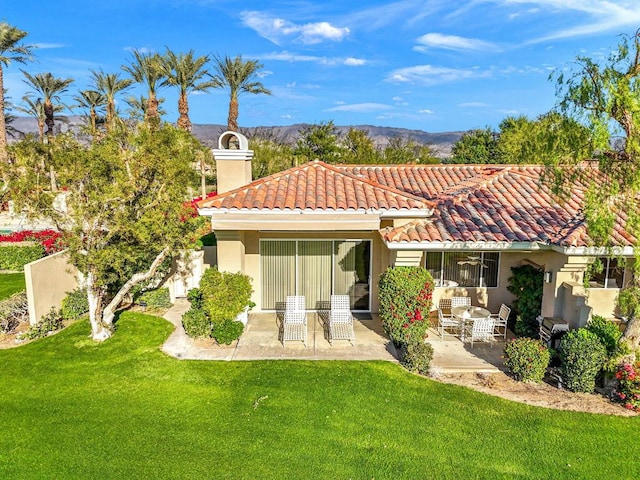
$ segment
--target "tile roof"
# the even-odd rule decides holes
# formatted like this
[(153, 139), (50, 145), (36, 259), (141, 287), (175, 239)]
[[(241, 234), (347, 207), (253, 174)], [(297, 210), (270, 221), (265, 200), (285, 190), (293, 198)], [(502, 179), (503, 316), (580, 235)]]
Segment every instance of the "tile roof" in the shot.
[[(586, 231), (582, 209), (586, 186), (577, 182), (571, 192), (571, 196), (561, 203), (541, 181), (545, 167), (533, 165), (328, 165), (318, 160), (259, 180), (233, 191), (198, 202), (198, 206), (220, 209), (252, 210), (259, 209), (273, 210), (300, 209), (344, 211), (367, 209), (390, 212), (433, 209), (433, 215), (428, 218), (420, 218), (399, 227), (382, 229), (381, 234), (386, 242), (395, 243), (428, 242), (533, 242), (570, 247), (586, 246), (590, 244)], [(627, 246), (636, 241), (623, 227), (627, 219), (622, 211), (616, 218), (616, 226), (612, 238), (614, 245)]]
[(360, 210), (391, 211), (431, 210), (433, 203), (421, 197), (392, 187), (378, 184), (354, 174), (319, 161), (314, 161), (255, 181), (250, 184), (212, 198), (197, 202), (198, 208), (213, 208), (217, 209), (286, 211), (291, 210), (356, 211)]

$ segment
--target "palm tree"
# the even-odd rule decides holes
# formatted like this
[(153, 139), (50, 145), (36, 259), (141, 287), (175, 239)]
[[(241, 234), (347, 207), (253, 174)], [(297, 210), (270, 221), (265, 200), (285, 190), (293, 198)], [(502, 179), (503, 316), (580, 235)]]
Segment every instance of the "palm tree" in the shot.
[[(33, 95), (26, 95), (21, 99), (26, 106), (16, 106), (16, 109), (21, 112), (34, 117), (37, 121), (38, 125), (39, 139), (42, 142), (44, 138), (44, 133), (45, 119), (44, 108), (41, 97), (34, 100)], [(56, 105), (54, 109), (57, 107), (61, 110), (62, 106)]]
[(97, 121), (99, 110), (106, 105), (106, 97), (101, 93), (95, 90), (84, 90), (74, 97), (74, 99), (77, 103), (75, 107), (86, 109), (89, 111), (89, 127), (91, 135), (95, 137), (97, 130)]
[(105, 73), (102, 70), (98, 71), (91, 71), (94, 86), (96, 91), (100, 93), (105, 97), (106, 103), (106, 128), (109, 132), (117, 118), (117, 112), (115, 104), (115, 98), (118, 93), (126, 91), (132, 84), (134, 80), (121, 78), (119, 73)]
[(158, 109), (159, 102), (157, 98), (157, 91), (164, 79), (161, 56), (157, 54), (146, 54), (134, 49), (133, 54), (133, 62), (129, 65), (122, 66), (122, 69), (131, 75), (134, 82), (144, 84), (148, 89), (147, 106), (145, 112), (145, 121), (154, 122), (159, 121), (160, 117)]
[(0, 120), (0, 161), (6, 160), (7, 156), (7, 147), (4, 94), (4, 76), (3, 67), (8, 67), (12, 60), (21, 63), (25, 63), (30, 59), (31, 51), (31, 47), (20, 43), (27, 33), (2, 21), (0, 24)]
[(219, 83), (213, 80), (201, 81), (208, 73), (205, 66), (209, 61), (209, 56), (194, 57), (194, 51), (192, 50), (185, 54), (181, 53), (176, 54), (168, 48), (163, 58), (164, 73), (166, 78), (162, 85), (176, 86), (179, 91), (178, 107), (179, 115), (177, 122), (178, 127), (190, 132), (192, 125), (189, 116), (188, 93), (198, 91), (205, 92), (212, 88), (218, 87)]
[[(132, 119), (142, 121), (148, 117), (147, 111), (149, 103), (148, 102), (148, 98), (141, 95), (142, 96), (137, 97), (129, 96), (125, 101), (129, 106), (127, 112)], [(163, 98), (156, 99), (158, 116), (162, 116), (166, 114), (166, 111), (162, 109), (161, 105), (166, 100)]]
[(264, 87), (262, 83), (254, 80), (263, 65), (254, 60), (243, 61), (241, 55), (231, 58), (227, 56), (223, 58), (218, 55), (214, 56), (215, 67), (217, 74), (212, 77), (219, 87), (228, 87), (230, 92), (230, 97), (228, 117), (228, 129), (232, 131), (238, 131), (238, 126), (237, 122), (238, 116), (238, 96), (243, 93), (262, 94), (271, 95), (271, 91)]
[(60, 95), (66, 92), (70, 84), (73, 83), (73, 79), (69, 78), (65, 79), (55, 77), (49, 72), (32, 75), (23, 70), (22, 71), (26, 78), (25, 83), (34, 89), (37, 94), (42, 98), (45, 119), (45, 123), (47, 127), (46, 134), (48, 137), (53, 135), (54, 125), (54, 111), (55, 113), (54, 101), (60, 102)]

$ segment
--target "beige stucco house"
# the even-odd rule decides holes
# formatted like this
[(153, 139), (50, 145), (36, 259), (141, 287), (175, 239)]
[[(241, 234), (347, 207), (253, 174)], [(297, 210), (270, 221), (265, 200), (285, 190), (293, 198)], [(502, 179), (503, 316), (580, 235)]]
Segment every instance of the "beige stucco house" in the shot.
[[(581, 209), (585, 189), (577, 185), (568, 201), (560, 204), (541, 183), (542, 165), (332, 165), (316, 160), (252, 182), (251, 174), (252, 152), (245, 137), (233, 132), (224, 132), (214, 153), (218, 175), (218, 195), (198, 202), (199, 214), (209, 216), (217, 239), (218, 269), (226, 271), (241, 271), (253, 278), (255, 311), (271, 311), (290, 294), (305, 295), (308, 309), (317, 310), (333, 294), (349, 294), (353, 311), (378, 312), (378, 277), (388, 266), (421, 265), (430, 270), (436, 282), (434, 299), (468, 294), (476, 304), (497, 312), (501, 303), (509, 303), (514, 299), (506, 288), (512, 267), (528, 262), (545, 272), (542, 316), (564, 317), (574, 328), (584, 324), (591, 313), (614, 317), (616, 296), (630, 274), (624, 260), (604, 258), (604, 273), (591, 278), (590, 289), (582, 285), (586, 266), (605, 251), (590, 246)], [(616, 253), (622, 257), (632, 258), (631, 236), (623, 230), (623, 219), (619, 218), (615, 233)]]

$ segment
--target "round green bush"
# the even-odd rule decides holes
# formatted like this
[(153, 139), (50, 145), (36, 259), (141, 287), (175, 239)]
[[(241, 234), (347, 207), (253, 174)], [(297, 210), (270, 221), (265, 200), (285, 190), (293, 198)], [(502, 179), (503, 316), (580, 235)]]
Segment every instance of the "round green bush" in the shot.
[(430, 363), (433, 357), (433, 346), (429, 343), (413, 341), (403, 347), (402, 350), (401, 363), (407, 370), (425, 375), (429, 372)]
[(390, 267), (382, 275), (379, 282), (379, 297), (380, 301), (379, 316), (387, 333), (397, 347), (414, 342), (420, 343), (424, 338), (429, 325), (428, 318), (432, 303), (432, 293), (434, 285), (433, 279), (427, 270), (421, 267)]
[(597, 335), (603, 345), (605, 346), (608, 356), (613, 355), (617, 350), (619, 341), (622, 335), (622, 333), (615, 323), (599, 315), (593, 315), (586, 327), (587, 329)]
[(250, 277), (240, 272), (235, 273), (225, 272), (219, 272), (216, 267), (205, 270), (200, 282), (200, 289), (202, 296), (203, 307), (210, 319), (215, 325), (226, 320), (233, 320), (250, 304), (253, 291), (251, 285)]
[(559, 350), (563, 382), (569, 391), (591, 393), (595, 387), (595, 380), (605, 361), (607, 356), (605, 347), (596, 334), (584, 328), (580, 328), (571, 331), (564, 335), (560, 341)]
[(203, 310), (191, 308), (191, 309), (184, 313), (182, 317), (182, 323), (185, 331), (188, 336), (194, 338), (212, 338), (213, 326), (206, 314)]
[(519, 381), (540, 383), (543, 379), (550, 361), (551, 355), (549, 349), (540, 341), (525, 337), (520, 337), (507, 342), (504, 348), (504, 365), (512, 374), (515, 379)]
[(219, 344), (224, 344), (228, 345), (239, 338), (243, 332), (244, 326), (241, 322), (233, 320), (225, 320), (214, 325), (213, 336)]
[(61, 314), (63, 319), (68, 320), (75, 320), (89, 311), (87, 292), (86, 288), (79, 288), (67, 293), (67, 296), (63, 300), (61, 306)]

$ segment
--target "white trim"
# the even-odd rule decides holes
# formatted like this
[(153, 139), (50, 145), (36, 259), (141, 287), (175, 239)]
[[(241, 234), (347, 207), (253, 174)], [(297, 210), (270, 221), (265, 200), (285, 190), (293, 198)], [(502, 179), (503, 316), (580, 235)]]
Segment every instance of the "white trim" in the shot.
[(293, 214), (316, 215), (342, 215), (347, 214), (351, 215), (355, 214), (362, 215), (378, 215), (383, 218), (425, 218), (432, 215), (433, 210), (423, 209), (404, 209), (400, 210), (378, 209), (371, 208), (367, 209), (329, 209), (325, 210), (315, 209), (262, 209), (258, 208), (248, 209), (238, 209), (222, 208), (205, 207), (197, 209), (200, 216), (207, 216), (233, 214), (240, 215), (244, 214), (277, 215), (289, 215)]
[(461, 251), (507, 251), (521, 251), (525, 252), (545, 250), (549, 247), (537, 242), (484, 242), (471, 241), (467, 242), (385, 242), (386, 246), (391, 250), (411, 250), (434, 251), (447, 251), (452, 250)]
[(606, 256), (610, 255), (625, 256), (634, 256), (634, 248), (630, 246), (620, 247), (613, 247), (609, 248), (605, 247), (570, 247), (552, 246), (553, 250), (564, 254), (568, 256)]

